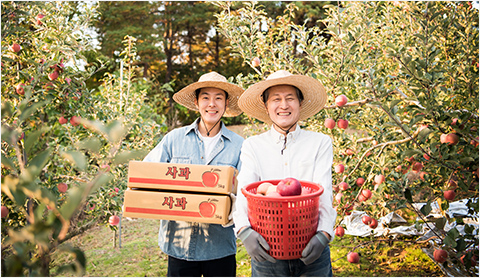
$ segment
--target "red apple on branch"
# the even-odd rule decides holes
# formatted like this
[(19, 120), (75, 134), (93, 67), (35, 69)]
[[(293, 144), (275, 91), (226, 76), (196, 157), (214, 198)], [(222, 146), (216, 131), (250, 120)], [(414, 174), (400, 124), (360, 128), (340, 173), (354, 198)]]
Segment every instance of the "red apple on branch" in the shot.
[(345, 233), (345, 231), (343, 227), (342, 226), (338, 226), (335, 230), (335, 235), (339, 237), (343, 237)]
[(58, 121), (59, 121), (60, 125), (61, 123), (62, 125), (67, 123), (69, 121), (67, 119), (62, 116), (61, 116)]
[(44, 15), (42, 14), (38, 14), (36, 18), (37, 20), (36, 22), (38, 26), (39, 25), (42, 23), (41, 20), (43, 17), (44, 19)]
[(440, 262), (438, 263), (443, 263), (447, 260), (448, 256), (447, 252), (445, 250), (441, 249), (436, 249), (433, 254), (435, 261)]
[(444, 191), (444, 197), (446, 200), (453, 201), (455, 197), (456, 194), (454, 190), (446, 190), (448, 191)]
[(340, 190), (344, 191), (345, 190), (349, 189), (350, 188), (349, 184), (345, 182), (341, 182), (339, 185)]
[(9, 48), (9, 50), (14, 52), (16, 53), (20, 51), (21, 50), (21, 46), (19, 44), (15, 43), (13, 43)]
[(53, 71), (52, 73), (48, 74), (48, 76), (49, 80), (53, 81), (57, 79), (59, 76), (59, 75), (58, 71)]
[(333, 119), (329, 118), (327, 118), (324, 123), (325, 127), (329, 128), (327, 129), (331, 129), (335, 128), (336, 123), (335, 122)]
[(366, 215), (365, 214), (362, 218), (362, 222), (366, 225), (370, 225), (370, 224), (372, 220), (372, 218), (370, 216)]
[(9, 213), (9, 209), (5, 206), (1, 206), (1, 218), (7, 217)]
[(366, 199), (367, 200), (371, 198), (372, 194), (371, 190), (367, 189), (363, 189), (361, 193), (361, 196), (364, 196)]
[(376, 175), (374, 179), (375, 184), (379, 185), (383, 183), (385, 180), (385, 176), (381, 174), (377, 175)]
[(338, 173), (343, 173), (345, 169), (344, 165), (343, 164), (339, 164), (335, 166), (335, 172)]
[(61, 184), (60, 182), (57, 186), (58, 191), (62, 193), (64, 193), (68, 190), (68, 186), (67, 184), (62, 182)]
[(341, 107), (345, 105), (348, 101), (348, 99), (345, 95), (341, 94), (343, 95), (340, 95), (335, 98), (335, 102), (337, 106)]
[(372, 218), (371, 220), (371, 224), (370, 222), (369, 227), (373, 229), (377, 228), (378, 224), (378, 221), (376, 219)]
[(280, 195), (285, 196), (292, 196), (301, 195), (301, 185), (299, 181), (297, 179), (289, 177), (282, 180), (277, 184), (277, 191)]
[(259, 67), (260, 65), (260, 61), (259, 57), (255, 57), (252, 61), (251, 63), (254, 68)]
[(360, 259), (359, 254), (356, 252), (350, 252), (347, 254), (347, 258), (348, 262), (353, 263), (358, 263)]
[(365, 180), (363, 177), (359, 177), (358, 179), (357, 177), (356, 184), (358, 186), (362, 186), (364, 184)]
[(16, 88), (16, 93), (20, 95), (24, 95), (25, 93), (24, 89), (25, 85), (24, 83), (20, 83), (18, 84), (17, 84), (15, 88)]
[(340, 119), (339, 119), (337, 123), (338, 127), (342, 129), (344, 129), (348, 128), (348, 124), (349, 124), (348, 120)]
[(120, 219), (117, 215), (114, 215), (110, 216), (109, 220), (109, 224), (113, 226), (115, 226), (119, 224), (120, 220)]

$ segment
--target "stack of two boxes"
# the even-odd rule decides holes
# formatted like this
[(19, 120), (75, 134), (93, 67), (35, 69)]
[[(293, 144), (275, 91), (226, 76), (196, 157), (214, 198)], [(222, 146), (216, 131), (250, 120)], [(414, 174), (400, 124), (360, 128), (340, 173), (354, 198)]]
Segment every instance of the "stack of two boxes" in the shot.
[(231, 210), (231, 202), (230, 193), (236, 193), (236, 177), (238, 172), (235, 168), (228, 166), (202, 165), (130, 161), (129, 165), (128, 180), (128, 188), (125, 192), (124, 198), (123, 217), (174, 220), (217, 224), (225, 224), (229, 222), (228, 217)]

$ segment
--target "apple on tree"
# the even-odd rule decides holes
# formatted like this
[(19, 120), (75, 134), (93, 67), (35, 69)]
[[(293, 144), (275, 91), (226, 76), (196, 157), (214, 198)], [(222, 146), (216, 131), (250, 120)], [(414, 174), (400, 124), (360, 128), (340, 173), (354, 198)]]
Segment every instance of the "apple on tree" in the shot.
[(335, 230), (335, 235), (339, 237), (343, 237), (345, 233), (345, 231), (343, 227), (341, 226), (337, 226), (337, 228)]
[(348, 124), (349, 124), (348, 120), (340, 119), (339, 119), (337, 123), (338, 127), (342, 129), (344, 129), (348, 128)]
[(338, 173), (343, 173), (345, 169), (344, 165), (343, 164), (339, 164), (335, 166), (335, 172)]
[(440, 262), (438, 263), (443, 263), (447, 260), (448, 256), (447, 252), (445, 250), (441, 249), (436, 249), (433, 254), (435, 261)]
[(444, 191), (444, 197), (446, 200), (453, 201), (455, 198), (456, 194), (454, 190), (448, 190)]
[(62, 182), (61, 184), (60, 182), (57, 186), (58, 191), (62, 193), (64, 193), (68, 190), (68, 186), (67, 184)]
[(114, 215), (110, 216), (109, 220), (109, 224), (113, 226), (115, 226), (119, 224), (120, 220), (120, 219), (117, 215)]
[(5, 206), (1, 206), (1, 218), (7, 217), (9, 213), (9, 209)]
[(60, 125), (61, 123), (62, 125), (67, 123), (69, 121), (67, 119), (62, 116), (61, 116), (58, 121), (59, 121)]
[(365, 214), (362, 218), (362, 222), (366, 225), (370, 225), (370, 224), (372, 220), (372, 218), (370, 216), (366, 215)]
[(371, 223), (370, 221), (369, 227), (373, 229), (377, 228), (378, 224), (378, 221), (376, 219), (372, 218), (371, 219)]
[(254, 68), (258, 67), (259, 65), (260, 67), (260, 61), (259, 57), (255, 57), (252, 61), (251, 63)]
[(348, 262), (353, 263), (358, 263), (360, 259), (359, 254), (356, 252), (349, 252), (347, 256), (347, 258)]
[(337, 106), (342, 107), (348, 102), (348, 98), (344, 95), (342, 95), (344, 94), (340, 95), (335, 98), (335, 102)]
[(336, 123), (335, 120), (331, 119), (332, 118), (327, 118), (324, 123), (325, 127), (329, 128), (327, 129), (331, 129), (335, 128)]

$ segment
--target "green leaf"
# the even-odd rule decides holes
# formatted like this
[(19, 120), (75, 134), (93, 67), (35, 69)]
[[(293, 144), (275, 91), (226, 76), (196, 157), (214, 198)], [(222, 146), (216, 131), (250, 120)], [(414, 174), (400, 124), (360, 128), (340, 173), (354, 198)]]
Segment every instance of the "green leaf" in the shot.
[(11, 160), (9, 158), (5, 157), (3, 153), (1, 153), (1, 164), (6, 168), (13, 170), (15, 170), (15, 166)]
[(403, 156), (410, 157), (416, 155), (414, 154), (422, 155), (423, 153), (423, 152), (417, 149), (409, 149), (405, 150), (403, 154), (405, 155)]
[(25, 151), (28, 153), (34, 144), (38, 142), (39, 137), (44, 133), (48, 132), (50, 129), (50, 127), (42, 127), (40, 129), (30, 133), (29, 134), (25, 136)]
[(429, 128), (425, 128), (419, 132), (418, 137), (419, 140), (422, 140), (423, 138), (431, 133), (432, 133), (432, 129), (431, 131)]
[(421, 209), (419, 210), (421, 211), (423, 215), (427, 216), (431, 211), (432, 210), (431, 205), (430, 201), (429, 203), (428, 201), (427, 204), (423, 205)]
[(124, 151), (120, 153), (117, 154), (113, 159), (113, 165), (117, 165), (129, 162), (131, 160), (144, 158), (148, 152), (149, 151), (143, 150), (134, 150), (132, 151)]
[(26, 170), (28, 170), (30, 174), (34, 177), (38, 176), (43, 168), (46, 164), (50, 158), (52, 153), (52, 148), (48, 148), (48, 149), (40, 153), (28, 163), (28, 166)]
[(77, 143), (77, 148), (87, 150), (93, 153), (99, 153), (101, 149), (102, 145), (101, 140), (95, 137), (91, 137), (83, 140)]
[(85, 171), (87, 166), (87, 160), (84, 154), (80, 152), (76, 151), (64, 151), (66, 152), (61, 152), (61, 156), (72, 164), (78, 169), (82, 171)]
[(404, 195), (408, 202), (413, 203), (412, 196), (411, 192), (409, 188), (406, 188), (404, 192)]
[(46, 106), (50, 101), (41, 101), (43, 102), (39, 102), (32, 105), (23, 110), (22, 111), (19, 117), (20, 122), (22, 122), (29, 117), (37, 110), (42, 107)]
[(443, 230), (445, 225), (447, 221), (446, 218), (442, 217), (443, 218), (439, 218), (435, 219), (435, 225), (437, 229), (442, 230)]

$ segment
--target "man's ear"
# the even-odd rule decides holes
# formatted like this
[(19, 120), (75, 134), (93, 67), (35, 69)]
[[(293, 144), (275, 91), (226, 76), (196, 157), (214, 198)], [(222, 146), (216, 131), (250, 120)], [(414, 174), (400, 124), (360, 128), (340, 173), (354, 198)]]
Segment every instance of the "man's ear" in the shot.
[(196, 98), (195, 97), (194, 102), (195, 106), (197, 109), (198, 111), (199, 108), (198, 103), (198, 99)]

